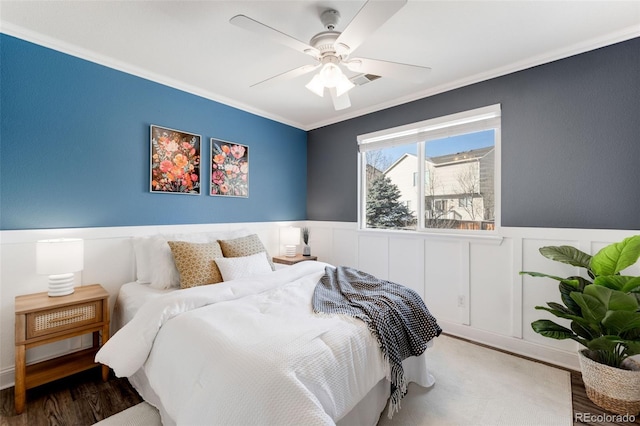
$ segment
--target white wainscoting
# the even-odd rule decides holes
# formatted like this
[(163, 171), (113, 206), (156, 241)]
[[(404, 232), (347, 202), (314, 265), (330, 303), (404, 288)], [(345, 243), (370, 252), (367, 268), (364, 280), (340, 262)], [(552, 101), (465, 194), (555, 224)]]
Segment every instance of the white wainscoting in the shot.
[[(546, 362), (578, 370), (579, 366), (577, 355), (578, 344), (572, 341), (558, 341), (542, 337), (531, 330), (530, 323), (541, 318), (555, 319), (552, 315), (534, 308), (539, 305), (545, 305), (547, 301), (560, 301), (557, 283), (551, 280), (519, 275), (522, 270), (536, 271), (563, 276), (578, 275), (580, 269), (548, 260), (539, 254), (538, 248), (549, 245), (573, 245), (588, 253), (593, 254), (609, 243), (619, 241), (640, 231), (531, 228), (500, 228), (492, 238), (470, 237), (455, 235), (407, 233), (374, 230), (360, 231), (355, 223), (327, 222), (308, 222), (311, 232), (310, 244), (314, 255), (332, 264), (352, 266), (386, 279), (406, 285), (422, 295), (427, 305), (446, 332)], [(640, 266), (636, 265), (630, 268), (629, 274), (640, 274)]]
[[(360, 231), (355, 223), (310, 221), (227, 224), (153, 226), (13, 231), (0, 231), (0, 389), (13, 385), (14, 371), (14, 300), (17, 295), (47, 290), (47, 277), (35, 274), (35, 241), (46, 238), (75, 237), (85, 238), (85, 269), (76, 275), (77, 284), (101, 283), (111, 294), (111, 308), (120, 286), (135, 279), (135, 261), (131, 241), (131, 237), (157, 234), (226, 231), (245, 228), (258, 234), (271, 254), (281, 254), (284, 250), (279, 243), (279, 227), (308, 225), (311, 230), (310, 244), (312, 253), (330, 264), (352, 266), (386, 279), (406, 285), (423, 296), (427, 305), (446, 332), (530, 357), (578, 370), (577, 345), (571, 341), (557, 341), (541, 337), (531, 330), (530, 322), (551, 315), (533, 308), (549, 301), (559, 301), (556, 282), (518, 275), (522, 269), (561, 275), (578, 274), (577, 269), (545, 259), (538, 252), (539, 247), (547, 245), (576, 245), (585, 252), (594, 253), (607, 244), (621, 240), (640, 231), (527, 228), (501, 228), (491, 238), (378, 231)], [(39, 347), (29, 351), (27, 362), (34, 362), (90, 345), (90, 336)], [(636, 265), (630, 273), (640, 274), (640, 267)]]

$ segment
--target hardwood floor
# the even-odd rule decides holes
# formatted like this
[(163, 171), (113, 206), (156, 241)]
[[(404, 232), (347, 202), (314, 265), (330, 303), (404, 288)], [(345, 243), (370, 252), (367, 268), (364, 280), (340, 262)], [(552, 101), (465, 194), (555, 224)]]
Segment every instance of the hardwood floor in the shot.
[(38, 426), (42, 425), (77, 426), (91, 425), (120, 411), (142, 402), (142, 399), (131, 386), (127, 379), (119, 379), (112, 374), (107, 382), (102, 381), (100, 368), (90, 370), (37, 387), (27, 391), (27, 404), (24, 412), (19, 415), (15, 414), (14, 404), (13, 387), (0, 391), (0, 426)]
[[(15, 415), (13, 399), (13, 387), (0, 391), (0, 426), (33, 426), (48, 425), (71, 426), (87, 426), (141, 402), (142, 400), (126, 379), (118, 379), (112, 375), (106, 383), (101, 380), (100, 369), (94, 369), (32, 389), (27, 392), (27, 404), (24, 414)], [(597, 417), (606, 413), (596, 406), (587, 398), (580, 373), (572, 370), (571, 377), (574, 425), (612, 426), (619, 425), (640, 425), (640, 416), (632, 423), (597, 422)], [(592, 421), (579, 421), (588, 417)]]

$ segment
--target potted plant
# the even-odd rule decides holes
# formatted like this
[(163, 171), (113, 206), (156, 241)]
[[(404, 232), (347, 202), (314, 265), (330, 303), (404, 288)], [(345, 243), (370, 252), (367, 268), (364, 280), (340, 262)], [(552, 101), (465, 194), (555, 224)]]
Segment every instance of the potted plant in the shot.
[(545, 277), (559, 281), (559, 290), (562, 303), (548, 302), (546, 306), (535, 306), (540, 310), (544, 310), (558, 317), (569, 321), (569, 328), (547, 319), (540, 319), (531, 324), (534, 331), (546, 337), (557, 339), (572, 339), (585, 347), (579, 353), (582, 374), (588, 397), (597, 405), (614, 413), (636, 415), (640, 412), (640, 365), (630, 357), (640, 353), (640, 276), (621, 276), (620, 272), (636, 263), (640, 255), (640, 235), (627, 238), (620, 242), (608, 245), (592, 256), (570, 246), (552, 246), (539, 248), (540, 253), (549, 259), (585, 269), (588, 277), (574, 276), (564, 278), (542, 273), (524, 271), (520, 273), (536, 277)]
[(308, 245), (310, 233), (310, 231), (308, 227), (303, 227), (302, 230), (302, 236), (304, 244), (303, 251), (303, 256), (310, 256), (311, 254), (310, 250), (310, 246)]

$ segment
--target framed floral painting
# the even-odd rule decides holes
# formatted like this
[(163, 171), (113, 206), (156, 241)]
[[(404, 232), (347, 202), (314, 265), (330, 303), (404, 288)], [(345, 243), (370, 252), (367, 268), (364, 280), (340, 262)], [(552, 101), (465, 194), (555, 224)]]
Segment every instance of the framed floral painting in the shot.
[(248, 197), (249, 193), (249, 148), (248, 146), (211, 138), (211, 176), (210, 195), (215, 196)]
[(199, 195), (201, 184), (200, 172), (201, 150), (201, 136), (173, 129), (152, 125), (150, 129), (151, 149), (151, 164), (150, 191), (154, 193), (166, 193)]

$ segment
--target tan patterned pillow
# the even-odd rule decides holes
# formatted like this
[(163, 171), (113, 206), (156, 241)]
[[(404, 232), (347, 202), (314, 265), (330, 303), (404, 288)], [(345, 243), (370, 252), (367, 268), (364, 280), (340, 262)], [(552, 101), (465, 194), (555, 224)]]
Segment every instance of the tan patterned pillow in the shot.
[(229, 240), (218, 240), (224, 257), (243, 257), (252, 255), (261, 252), (265, 252), (272, 271), (276, 269), (266, 249), (256, 234), (253, 234), (248, 236)]
[(182, 241), (167, 241), (170, 247), (180, 276), (180, 288), (187, 288), (201, 285), (219, 283), (223, 281), (222, 276), (214, 260), (215, 259), (223, 256), (220, 246), (217, 242), (207, 243), (193, 243)]

